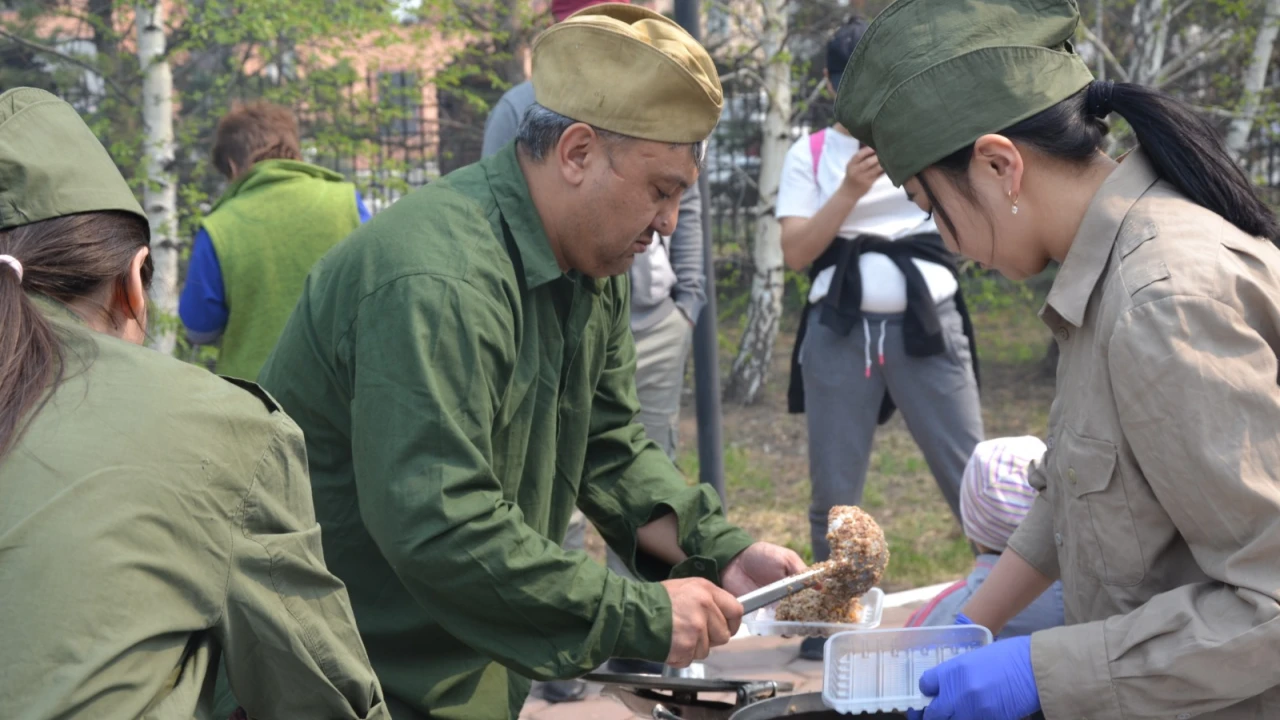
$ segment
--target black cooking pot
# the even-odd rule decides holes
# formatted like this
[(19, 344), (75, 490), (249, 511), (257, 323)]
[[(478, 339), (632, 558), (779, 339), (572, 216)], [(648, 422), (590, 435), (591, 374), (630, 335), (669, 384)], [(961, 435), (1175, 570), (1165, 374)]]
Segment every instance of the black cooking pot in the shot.
[(906, 720), (906, 715), (897, 713), (878, 713), (851, 715), (845, 715), (827, 707), (822, 700), (821, 693), (807, 693), (801, 694), (780, 696), (747, 705), (733, 713), (730, 720)]

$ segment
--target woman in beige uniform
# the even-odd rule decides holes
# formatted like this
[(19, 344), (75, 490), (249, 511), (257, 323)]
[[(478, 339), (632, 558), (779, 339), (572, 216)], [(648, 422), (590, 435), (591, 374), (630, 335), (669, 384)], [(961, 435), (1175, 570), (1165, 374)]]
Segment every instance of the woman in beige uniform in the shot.
[(56, 718), (209, 718), (218, 657), (224, 659), (231, 684), (250, 718), (387, 718), (382, 692), (360, 640), (344, 585), (325, 568), (310, 492), (302, 433), (265, 393), (249, 383), (229, 383), (198, 368), (139, 346), (146, 336), (146, 290), (152, 274), (147, 218), (101, 144), (69, 105), (42, 90), (19, 88), (0, 95), (0, 645), (0, 719), (49, 720)]
[[(853, 57), (837, 101), (836, 117), (861, 141), (875, 148), (886, 173), (936, 218), (948, 245), (1012, 278), (1029, 278), (1054, 260), (1062, 264), (1041, 316), (1061, 346), (1057, 396), (1050, 412), (1049, 450), (1029, 478), (1041, 495), (965, 614), (995, 632), (1060, 576), (1068, 626), (996, 643), (925, 672), (920, 688), (933, 697), (924, 718), (1011, 720), (1041, 711), (1050, 720), (1144, 718), (1280, 718), (1280, 279), (1280, 226), (1227, 153), (1212, 126), (1170, 97), (1141, 86), (1096, 81), (1070, 45), (1080, 17), (1071, 0), (898, 0), (871, 25)], [(1130, 124), (1139, 146), (1118, 162), (1104, 154), (1105, 119), (1112, 111)]]

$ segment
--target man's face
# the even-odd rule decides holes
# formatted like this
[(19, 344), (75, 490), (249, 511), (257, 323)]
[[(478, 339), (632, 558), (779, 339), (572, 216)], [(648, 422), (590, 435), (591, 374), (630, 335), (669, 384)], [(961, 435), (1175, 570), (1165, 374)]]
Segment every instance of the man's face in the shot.
[(598, 153), (595, 162), (589, 163), (578, 206), (572, 209), (575, 219), (571, 243), (564, 251), (572, 266), (588, 276), (606, 277), (628, 272), (637, 254), (645, 252), (655, 235), (670, 235), (675, 229), (682, 192), (696, 181), (697, 169), (690, 146), (631, 139), (601, 140), (591, 152)]

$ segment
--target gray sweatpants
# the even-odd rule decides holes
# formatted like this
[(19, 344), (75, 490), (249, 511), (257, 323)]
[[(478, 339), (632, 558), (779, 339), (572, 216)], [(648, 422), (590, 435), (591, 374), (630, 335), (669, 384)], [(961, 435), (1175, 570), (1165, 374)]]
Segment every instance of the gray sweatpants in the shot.
[(947, 351), (940, 355), (919, 358), (906, 356), (903, 344), (903, 315), (869, 315), (846, 336), (840, 336), (820, 323), (821, 306), (813, 308), (799, 356), (804, 385), (812, 491), (810, 513), (811, 541), (815, 560), (827, 560), (830, 551), (826, 541), (828, 511), (834, 505), (861, 505), (882, 396), (887, 389), (923, 453), (941, 491), (959, 523), (959, 491), (963, 471), (976, 444), (983, 439), (983, 422), (969, 344), (953, 299), (937, 306)]
[[(641, 409), (637, 418), (645, 427), (647, 436), (674, 460), (675, 456), (681, 396), (687, 360), (691, 346), (692, 327), (679, 310), (673, 310), (669, 315), (651, 327), (635, 333), (637, 361), (636, 380), (637, 392)], [(567, 549), (583, 549), (586, 520), (581, 511), (575, 511), (568, 527), (563, 545)], [(610, 548), (607, 554), (607, 566), (613, 571), (625, 577), (632, 577), (624, 564)]]

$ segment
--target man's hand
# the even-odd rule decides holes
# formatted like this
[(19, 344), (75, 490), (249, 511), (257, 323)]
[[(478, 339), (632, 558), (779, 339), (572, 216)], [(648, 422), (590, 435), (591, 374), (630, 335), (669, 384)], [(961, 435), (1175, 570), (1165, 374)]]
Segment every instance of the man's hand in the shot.
[(685, 578), (661, 583), (667, 591), (672, 603), (672, 641), (666, 665), (677, 668), (688, 667), (693, 661), (705, 659), (712, 648), (726, 643), (738, 630), (743, 614), (743, 608), (732, 595), (701, 578)]
[(847, 165), (846, 174), (843, 180), (842, 188), (857, 198), (865, 196), (873, 184), (884, 173), (875, 151), (868, 147), (861, 147)]
[(721, 573), (722, 587), (736, 597), (787, 577), (803, 572), (806, 568), (805, 562), (794, 551), (769, 543), (757, 542), (735, 557)]

